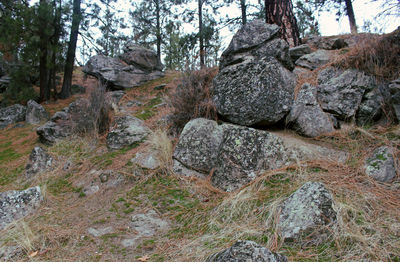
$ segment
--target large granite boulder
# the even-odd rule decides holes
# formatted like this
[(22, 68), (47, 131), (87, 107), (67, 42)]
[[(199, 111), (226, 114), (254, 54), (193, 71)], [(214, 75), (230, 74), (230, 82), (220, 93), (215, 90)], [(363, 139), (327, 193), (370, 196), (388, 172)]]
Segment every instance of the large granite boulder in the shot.
[[(307, 182), (284, 201), (280, 206), (281, 211), (279, 217), (279, 221), (277, 226), (282, 238), (286, 241), (298, 241), (315, 231), (322, 233), (323, 227), (331, 224), (336, 221), (336, 212), (333, 208), (333, 200), (331, 195), (325, 187), (324, 185), (318, 182)], [(322, 234), (315, 234), (316, 237), (322, 237)]]
[(286, 257), (282, 255), (275, 253), (264, 247), (263, 247), (252, 241), (238, 241), (230, 247), (207, 258), (206, 262), (268, 262), (286, 262), (288, 261)]
[(315, 70), (317, 68), (326, 64), (330, 61), (330, 54), (328, 51), (324, 50), (318, 50), (314, 52), (303, 56), (302, 56), (298, 59), (297, 59), (295, 64), (299, 66), (304, 67), (311, 70)]
[(0, 129), (4, 128), (11, 124), (26, 120), (25, 119), (26, 111), (26, 107), (22, 105), (18, 104), (14, 104), (14, 105), (8, 107), (2, 108), (0, 108)]
[(289, 125), (300, 134), (309, 137), (315, 137), (325, 133), (334, 132), (334, 125), (331, 116), (324, 112), (319, 105), (316, 98), (317, 93), (317, 89), (309, 84), (304, 84), (298, 95), (286, 120)]
[(0, 193), (0, 230), (4, 229), (8, 225), (14, 221), (18, 219), (22, 218), (30, 214), (37, 208), (40, 206), (40, 202), (44, 199), (43, 198), (40, 187), (36, 186), (22, 191), (15, 191), (13, 190)]
[(143, 121), (130, 115), (118, 117), (115, 121), (115, 125), (110, 131), (107, 136), (107, 147), (111, 150), (115, 150), (120, 149), (124, 147), (132, 145), (143, 140), (150, 134), (151, 130), (145, 126)]
[(42, 121), (46, 121), (49, 119), (49, 115), (48, 113), (43, 106), (39, 104), (33, 100), (29, 100), (27, 104), (26, 116), (25, 121), (30, 124), (38, 124), (42, 122)]
[(212, 173), (211, 181), (213, 185), (226, 191), (232, 191), (237, 189), (256, 178), (262, 171), (274, 169), (281, 167), (288, 163), (289, 159), (288, 153), (280, 138), (268, 132), (245, 127), (228, 124), (219, 125), (214, 121), (199, 118), (190, 121), (183, 130), (173, 156), (175, 160), (174, 163), (174, 171), (179, 174), (192, 176), (193, 175), (204, 177)]
[(294, 69), (289, 54), (289, 47), (283, 40), (279, 39), (279, 26), (267, 24), (260, 20), (256, 20), (245, 25), (236, 33), (227, 49), (223, 53), (221, 57), (220, 70), (218, 74), (214, 80), (212, 94), (215, 105), (219, 114), (229, 121), (236, 124), (249, 126), (258, 124), (261, 125), (272, 125), (283, 119), (289, 111), (293, 101), (293, 95), (295, 84), (295, 76), (290, 70)]
[(150, 50), (142, 48), (129, 46), (126, 50), (127, 52), (121, 55), (120, 58), (113, 58), (102, 55), (98, 55), (91, 57), (83, 69), (83, 72), (96, 77), (103, 81), (109, 89), (125, 89), (139, 86), (147, 81), (156, 79), (164, 76), (164, 73), (160, 72), (162, 67), (160, 63), (154, 61), (154, 56), (156, 57), (155, 53)]
[(395, 159), (393, 155), (393, 150), (386, 146), (383, 146), (376, 149), (369, 157), (366, 161), (365, 166), (365, 171), (367, 175), (380, 182), (392, 182), (396, 176), (396, 166)]
[(31, 178), (32, 177), (36, 174), (49, 170), (52, 165), (54, 164), (54, 160), (45, 150), (40, 147), (36, 146), (32, 151), (29, 157), (29, 161), (25, 169), (25, 174), (27, 178)]

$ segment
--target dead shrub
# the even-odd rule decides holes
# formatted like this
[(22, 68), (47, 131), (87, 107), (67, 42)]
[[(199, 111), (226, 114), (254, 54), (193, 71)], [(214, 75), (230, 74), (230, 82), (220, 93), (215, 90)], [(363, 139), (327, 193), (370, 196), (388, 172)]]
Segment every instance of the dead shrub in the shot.
[(172, 108), (172, 112), (173, 114), (170, 119), (172, 124), (171, 131), (178, 133), (182, 130), (186, 123), (193, 119), (202, 117), (203, 118), (217, 120), (217, 114), (215, 106), (212, 101), (210, 93), (212, 86), (212, 81), (218, 72), (218, 68), (206, 68), (201, 70), (188, 72), (179, 80), (179, 83), (176, 88), (169, 97), (169, 103)]
[(390, 80), (397, 79), (400, 75), (400, 28), (395, 31), (387, 35), (379, 36), (370, 35), (363, 37), (357, 45), (347, 53), (345, 59), (337, 63), (338, 66), (345, 68), (356, 68), (370, 75), (374, 75), (380, 79)]
[(104, 134), (108, 132), (111, 121), (111, 113), (112, 107), (110, 102), (107, 98), (105, 93), (105, 86), (99, 83), (98, 87), (91, 90), (87, 99), (80, 99), (74, 102), (69, 108), (70, 119), (69, 123), (72, 128), (72, 132), (79, 135), (90, 134)]

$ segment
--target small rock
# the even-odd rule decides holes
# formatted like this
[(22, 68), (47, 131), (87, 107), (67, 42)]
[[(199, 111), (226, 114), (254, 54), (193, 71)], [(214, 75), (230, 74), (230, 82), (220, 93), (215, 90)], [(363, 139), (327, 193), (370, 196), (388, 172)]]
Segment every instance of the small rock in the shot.
[(395, 161), (393, 155), (393, 150), (386, 146), (383, 146), (376, 149), (372, 154), (366, 161), (365, 166), (365, 170), (368, 176), (369, 176), (380, 182), (392, 182), (396, 175), (396, 168)]
[(112, 150), (120, 149), (124, 147), (133, 145), (135, 143), (139, 142), (143, 140), (150, 134), (151, 130), (145, 126), (143, 121), (130, 115), (119, 117), (115, 120), (115, 124), (107, 136), (107, 147)]
[(288, 261), (286, 257), (270, 251), (268, 248), (263, 247), (252, 241), (238, 241), (230, 247), (207, 258), (206, 262), (286, 262)]
[(130, 227), (137, 232), (138, 236), (148, 237), (165, 230), (169, 227), (167, 222), (159, 217), (159, 216), (154, 210), (150, 210), (146, 213), (132, 215), (131, 220)]
[[(278, 224), (278, 228), (283, 239), (287, 241), (300, 241), (302, 237), (306, 236), (314, 231), (319, 231), (322, 227), (330, 224), (336, 221), (336, 211), (332, 208), (333, 202), (332, 197), (323, 184), (316, 182), (307, 182), (295, 192), (280, 205), (281, 211)], [(320, 234), (315, 234), (315, 237), (320, 237)]]
[(54, 159), (44, 150), (40, 147), (36, 146), (32, 151), (29, 157), (29, 161), (25, 169), (25, 175), (28, 179), (32, 177), (36, 174), (46, 171), (50, 169), (54, 162)]
[(22, 191), (15, 191), (13, 190), (0, 193), (0, 230), (5, 228), (9, 224), (16, 220), (24, 217), (30, 214), (37, 208), (40, 206), (40, 202), (44, 199), (43, 198), (39, 185)]
[(88, 233), (93, 236), (96, 237), (100, 237), (104, 235), (113, 233), (114, 231), (113, 227), (109, 226), (111, 227), (100, 228), (96, 229), (97, 228), (91, 228), (93, 227), (88, 228)]
[(301, 66), (307, 68), (311, 70), (315, 70), (317, 68), (326, 64), (330, 61), (330, 54), (328, 51), (322, 50), (318, 50), (318, 51), (305, 55), (296, 60), (296, 65)]
[(26, 120), (25, 121), (30, 124), (38, 124), (49, 119), (49, 115), (48, 113), (43, 106), (39, 104), (33, 100), (29, 100), (27, 104), (26, 116)]
[(154, 170), (160, 167), (160, 163), (157, 156), (155, 152), (148, 152), (146, 153), (140, 152), (136, 154), (136, 155), (132, 160), (131, 158), (131, 162), (141, 167), (141, 168), (150, 169)]
[(0, 108), (0, 129), (7, 127), (8, 125), (16, 123), (25, 120), (26, 111), (26, 107), (22, 105), (18, 104), (16, 104), (11, 106), (3, 108)]
[(301, 57), (307, 54), (309, 54), (311, 53), (311, 49), (308, 44), (303, 44), (289, 49), (289, 53), (292, 61), (294, 62)]

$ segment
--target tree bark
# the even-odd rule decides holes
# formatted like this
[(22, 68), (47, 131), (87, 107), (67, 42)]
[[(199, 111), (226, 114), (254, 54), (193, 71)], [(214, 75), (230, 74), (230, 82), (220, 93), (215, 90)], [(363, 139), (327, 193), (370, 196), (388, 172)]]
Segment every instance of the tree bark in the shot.
[(73, 14), (71, 30), (65, 66), (63, 83), (61, 92), (59, 96), (62, 100), (71, 96), (71, 90), (72, 80), (73, 68), (75, 59), (75, 55), (77, 42), (79, 30), (79, 26), (81, 19), (81, 9), (80, 11), (81, 0), (73, 0)]
[(200, 68), (204, 68), (205, 64), (205, 53), (204, 46), (203, 29), (202, 12), (202, 8), (203, 0), (198, 0), (198, 6), (199, 24), (199, 37), (200, 55)]
[(46, 29), (48, 25), (47, 24), (47, 20), (48, 14), (46, 14), (47, 10), (47, 4), (46, 0), (40, 0), (39, 5), (39, 20), (40, 30), (39, 36), (40, 40), (39, 44), (40, 56), (40, 63), (39, 68), (40, 74), (39, 78), (40, 92), (40, 102), (49, 100), (50, 96), (50, 92), (48, 82), (49, 74), (47, 56), (48, 58), (48, 38)]
[(161, 30), (160, 13), (160, 0), (155, 0), (156, 8), (156, 29), (157, 47), (157, 58), (159, 63), (161, 64), (161, 41), (162, 43)]
[(354, 12), (351, 0), (345, 0), (346, 8), (347, 15), (349, 19), (350, 29), (352, 34), (357, 34), (357, 27)]
[(242, 23), (244, 26), (247, 22), (246, 7), (246, 0), (240, 0), (241, 9), (242, 17)]
[(277, 24), (281, 29), (281, 37), (287, 41), (290, 46), (296, 46), (300, 44), (299, 32), (296, 19), (293, 12), (293, 6), (291, 0), (265, 0), (265, 8), (266, 22), (270, 24)]

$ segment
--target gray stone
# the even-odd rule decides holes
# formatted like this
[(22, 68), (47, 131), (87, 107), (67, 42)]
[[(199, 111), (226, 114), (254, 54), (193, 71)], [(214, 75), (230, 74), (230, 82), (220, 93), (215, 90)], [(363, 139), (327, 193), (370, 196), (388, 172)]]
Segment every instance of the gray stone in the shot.
[(398, 121), (400, 121), (400, 78), (397, 78), (399, 79), (393, 81), (389, 84), (389, 88), (391, 96), (391, 100), (395, 115), (396, 116)]
[(150, 210), (146, 213), (132, 215), (130, 225), (131, 228), (136, 231), (138, 236), (145, 237), (153, 236), (157, 233), (164, 231), (169, 228), (168, 222), (160, 218), (160, 217), (154, 210)]
[(329, 82), (332, 79), (337, 77), (343, 73), (343, 70), (330, 66), (328, 66), (328, 67), (319, 71), (317, 78), (318, 85), (325, 84)]
[(108, 234), (114, 233), (114, 231), (113, 227), (109, 226), (110, 227), (98, 228), (97, 229), (92, 227), (88, 228), (88, 233), (93, 236), (96, 237), (100, 237), (105, 235)]
[(43, 143), (49, 145), (51, 145), (58, 141), (58, 140), (63, 139), (71, 135), (71, 127), (70, 127), (66, 125), (64, 126), (60, 124), (50, 121), (48, 121), (43, 125), (37, 128), (36, 131), (39, 137), (39, 140)]
[(308, 38), (306, 42), (310, 45), (316, 48), (321, 49), (330, 50), (341, 49), (348, 46), (352, 39), (346, 39), (334, 37), (329, 37), (313, 36)]
[[(363, 73), (353, 69), (351, 69), (343, 72), (336, 77), (331, 78), (318, 86), (317, 93), (317, 98), (323, 110), (332, 114), (336, 117), (342, 120), (349, 119), (354, 116), (361, 103), (364, 93), (372, 90), (377, 87), (374, 77), (367, 76)], [(329, 74), (334, 75), (333, 71), (325, 74), (327, 75), (319, 79), (326, 79)]]
[(70, 119), (70, 115), (67, 112), (63, 111), (59, 111), (57, 112), (51, 117), (50, 121), (55, 122), (60, 121), (58, 120), (65, 121)]
[[(224, 190), (229, 191), (234, 190), (253, 180), (264, 170), (276, 169), (288, 163), (288, 159), (286, 155), (286, 150), (279, 138), (267, 132), (244, 127), (227, 124), (218, 125), (215, 121), (203, 119), (194, 119), (187, 124), (182, 132), (180, 139), (175, 149), (174, 159), (180, 163), (175, 162), (174, 167), (175, 172), (185, 175), (194, 175), (198, 177), (205, 177), (212, 173), (212, 184)], [(196, 171), (188, 174), (188, 170)]]
[(316, 96), (317, 92), (316, 88), (308, 84), (304, 84), (298, 95), (286, 120), (289, 125), (300, 134), (309, 137), (316, 137), (322, 134), (332, 132), (334, 131), (334, 126), (331, 117), (327, 114), (323, 112), (317, 101)]
[(29, 161), (25, 169), (25, 177), (30, 178), (39, 173), (49, 170), (54, 163), (54, 159), (44, 150), (40, 147), (36, 146), (32, 151), (29, 157)]
[(318, 50), (314, 52), (303, 56), (296, 60), (296, 65), (300, 66), (313, 70), (326, 64), (330, 61), (330, 54), (328, 51), (322, 50)]
[(384, 106), (385, 100), (380, 91), (378, 87), (370, 92), (365, 93), (356, 114), (356, 122), (358, 126), (363, 126), (372, 124), (378, 120), (379, 120), (382, 115), (382, 107)]
[(238, 241), (230, 247), (207, 258), (206, 262), (286, 262), (288, 261), (286, 257), (273, 252), (266, 248), (261, 246), (256, 243), (252, 241)]
[(30, 124), (38, 124), (44, 121), (50, 120), (49, 119), (49, 115), (48, 113), (43, 106), (39, 104), (33, 100), (29, 100), (27, 103), (27, 105), (25, 121)]
[(130, 115), (123, 116), (119, 117), (115, 120), (114, 126), (107, 135), (107, 147), (112, 150), (120, 149), (124, 147), (132, 145), (143, 140), (150, 134), (151, 130), (145, 126), (143, 121)]
[(291, 60), (294, 62), (301, 57), (307, 54), (309, 54), (311, 53), (311, 49), (309, 45), (305, 44), (303, 44), (289, 49), (289, 52)]
[(4, 229), (8, 225), (14, 221), (22, 218), (32, 213), (37, 208), (40, 206), (40, 202), (44, 200), (39, 186), (20, 191), (8, 191), (0, 193), (0, 230)]
[(140, 152), (136, 154), (136, 155), (132, 160), (131, 158), (131, 162), (141, 167), (142, 168), (154, 170), (160, 167), (160, 161), (159, 161), (156, 153), (154, 152)]
[(21, 261), (22, 259), (22, 257), (25, 253), (22, 247), (15, 245), (10, 245), (12, 246), (6, 245), (2, 245), (4, 246), (0, 246), (0, 261)]
[(14, 104), (14, 105), (8, 107), (2, 108), (0, 108), (0, 129), (4, 128), (11, 124), (26, 120), (25, 119), (26, 111), (26, 107), (22, 105), (18, 104)]
[(365, 171), (367, 175), (371, 177), (380, 182), (392, 182), (396, 176), (396, 167), (395, 160), (393, 156), (393, 150), (387, 146), (383, 146), (376, 149), (372, 154), (366, 161), (365, 166)]
[[(336, 221), (336, 212), (333, 208), (333, 200), (331, 195), (325, 187), (324, 185), (318, 182), (307, 182), (289, 197), (280, 205), (281, 211), (279, 216), (278, 229), (282, 238), (286, 241), (300, 241), (302, 237), (307, 236), (315, 231), (320, 232), (324, 226), (330, 225)], [(321, 237), (321, 234), (315, 234), (314, 237)]]
[(128, 44), (124, 49), (124, 53), (119, 56), (121, 60), (122, 60), (129, 65), (132, 65), (141, 69), (149, 71), (157, 70), (160, 71), (164, 68), (160, 61), (158, 61), (157, 55), (154, 51), (138, 46), (134, 44)]
[(275, 58), (265, 57), (258, 61), (244, 62), (227, 67), (221, 70), (214, 80), (213, 95), (213, 100), (216, 106), (218, 113), (231, 122), (237, 124), (249, 126), (257, 124), (264, 125), (272, 125), (283, 119), (289, 111), (292, 104), (294, 96), (295, 78), (294, 74), (281, 65)]

